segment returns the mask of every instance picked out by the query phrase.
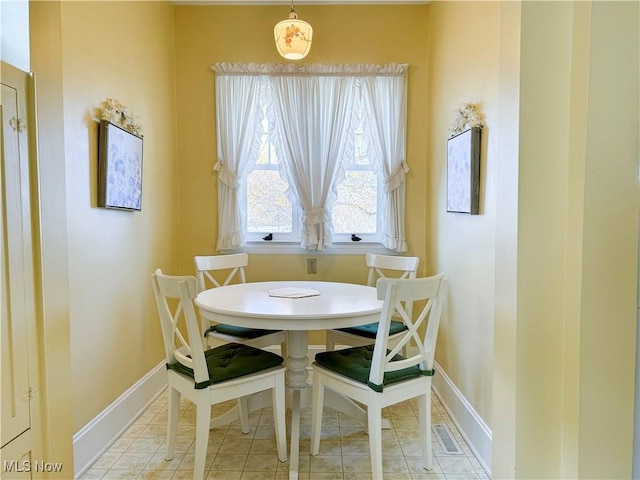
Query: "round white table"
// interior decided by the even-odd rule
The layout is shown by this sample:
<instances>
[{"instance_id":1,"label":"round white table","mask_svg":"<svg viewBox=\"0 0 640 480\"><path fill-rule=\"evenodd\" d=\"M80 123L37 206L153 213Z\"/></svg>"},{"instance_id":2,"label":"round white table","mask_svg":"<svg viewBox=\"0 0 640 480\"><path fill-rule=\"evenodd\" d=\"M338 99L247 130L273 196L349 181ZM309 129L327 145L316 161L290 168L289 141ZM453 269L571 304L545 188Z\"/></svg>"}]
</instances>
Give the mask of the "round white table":
<instances>
[{"instance_id":1,"label":"round white table","mask_svg":"<svg viewBox=\"0 0 640 480\"><path fill-rule=\"evenodd\" d=\"M308 331L321 330L354 326L378 321L384 303L378 299L375 287L346 283L307 281L276 281L272 282L258 282L230 285L201 292L195 300L202 317L214 322L246 327L287 331L287 387L293 390L290 466L290 480L298 479L299 434L300 420L300 392L307 388L307 371ZM327 404L352 415L357 415L360 410L351 403L341 402L342 398ZM319 295L296 298L284 298L269 295L287 293L283 289L294 292L316 291Z\"/></svg>"}]
</instances>

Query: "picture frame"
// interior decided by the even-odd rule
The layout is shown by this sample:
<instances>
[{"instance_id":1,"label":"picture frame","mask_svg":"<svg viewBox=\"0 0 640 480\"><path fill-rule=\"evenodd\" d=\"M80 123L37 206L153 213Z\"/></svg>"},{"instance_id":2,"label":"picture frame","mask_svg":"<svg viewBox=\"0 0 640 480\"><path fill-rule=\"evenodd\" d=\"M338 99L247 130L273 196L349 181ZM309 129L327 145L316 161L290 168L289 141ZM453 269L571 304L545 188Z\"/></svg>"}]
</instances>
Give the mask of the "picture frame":
<instances>
[{"instance_id":1,"label":"picture frame","mask_svg":"<svg viewBox=\"0 0 640 480\"><path fill-rule=\"evenodd\" d=\"M480 155L481 133L482 127L475 126L468 129L450 138L447 143L447 212L460 213L475 215L479 214Z\"/></svg>"},{"instance_id":2,"label":"picture frame","mask_svg":"<svg viewBox=\"0 0 640 480\"><path fill-rule=\"evenodd\" d=\"M106 120L102 120L99 125L98 160L98 206L103 208L136 211L141 211L142 193L142 178L143 138L130 132L115 124Z\"/></svg>"}]
</instances>

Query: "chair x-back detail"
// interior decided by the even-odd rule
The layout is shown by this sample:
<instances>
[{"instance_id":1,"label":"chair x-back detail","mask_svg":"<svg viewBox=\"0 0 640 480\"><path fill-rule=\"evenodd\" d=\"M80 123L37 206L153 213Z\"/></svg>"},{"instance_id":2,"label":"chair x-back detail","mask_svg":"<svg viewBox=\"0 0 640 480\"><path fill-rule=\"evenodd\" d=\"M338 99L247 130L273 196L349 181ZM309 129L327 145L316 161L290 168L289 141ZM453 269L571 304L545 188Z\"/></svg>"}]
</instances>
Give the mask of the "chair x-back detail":
<instances>
[{"instance_id":1,"label":"chair x-back detail","mask_svg":"<svg viewBox=\"0 0 640 480\"><path fill-rule=\"evenodd\" d=\"M166 460L172 460L174 453L180 400L183 395L196 405L196 425L195 456L193 476L194 480L203 480L205 472L205 461L209 437L211 405L234 399L246 399L248 395L271 389L278 457L281 462L287 461L285 422L285 391L283 358L276 354L238 343L230 343L204 351L193 301L198 291L196 278L191 276L166 276L158 269L151 277L162 329L167 366L169 398ZM180 329L186 329L186 337Z\"/></svg>"},{"instance_id":2,"label":"chair x-back detail","mask_svg":"<svg viewBox=\"0 0 640 480\"><path fill-rule=\"evenodd\" d=\"M446 283L443 274L431 277L414 279L379 279L377 283L378 299L383 300L384 304L374 345L370 345L320 353L316 355L313 367L313 395L311 445L311 455L317 455L319 450L325 387L367 406L367 422L373 478L377 480L383 479L382 460L382 408L417 397L418 402L423 463L425 469L432 470L431 409L431 385L434 372L434 355L441 314L446 292ZM389 331L394 314L408 327L394 347L389 348ZM414 322L406 307L418 301L425 301L423 309ZM413 339L417 347L417 352L408 358L398 353Z\"/></svg>"},{"instance_id":3,"label":"chair x-back detail","mask_svg":"<svg viewBox=\"0 0 640 480\"><path fill-rule=\"evenodd\" d=\"M248 265L248 255L244 253L209 256L195 256L194 260L200 291L210 288L216 288L229 285L234 282L246 283L245 269ZM286 355L286 336L285 331L248 328L224 324L211 325L207 319L202 319L202 327L206 341L213 345L229 342L236 342L259 348L280 344L282 356ZM223 281L220 277L216 278L215 272L219 274L225 271L229 272Z\"/></svg>"},{"instance_id":4,"label":"chair x-back detail","mask_svg":"<svg viewBox=\"0 0 640 480\"><path fill-rule=\"evenodd\" d=\"M246 278L245 269L248 265L248 256L245 252L239 254L235 254L212 256L198 256L194 257L196 268L201 289L203 289L206 285L205 277L215 287L219 287L228 285L233 281L236 274L239 275L241 283L246 283ZM221 284L210 272L220 270L231 270Z\"/></svg>"},{"instance_id":5,"label":"chair x-back detail","mask_svg":"<svg viewBox=\"0 0 640 480\"><path fill-rule=\"evenodd\" d=\"M419 261L418 257L395 256L372 254L365 254L365 261L368 268L368 278L367 285L374 286L379 278L386 278L386 274L396 274L395 278L403 279L416 277ZM350 346L362 346L374 343L377 330L377 323L347 328L327 330L326 335L326 351L334 350L337 343ZM400 339L406 327L402 322L393 321L391 325L391 345ZM407 312L411 317L413 306L409 303ZM402 354L406 354L406 346Z\"/></svg>"}]
</instances>

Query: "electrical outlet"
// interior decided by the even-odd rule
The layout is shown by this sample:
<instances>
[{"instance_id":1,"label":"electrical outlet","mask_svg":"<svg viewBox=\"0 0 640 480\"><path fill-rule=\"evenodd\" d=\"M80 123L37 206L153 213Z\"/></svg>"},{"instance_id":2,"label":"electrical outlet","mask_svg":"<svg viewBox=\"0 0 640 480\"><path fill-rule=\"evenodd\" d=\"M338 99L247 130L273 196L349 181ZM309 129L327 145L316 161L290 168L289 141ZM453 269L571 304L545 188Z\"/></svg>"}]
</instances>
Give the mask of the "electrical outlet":
<instances>
[{"instance_id":1,"label":"electrical outlet","mask_svg":"<svg viewBox=\"0 0 640 480\"><path fill-rule=\"evenodd\" d=\"M317 259L315 258L308 258L307 261L307 273L310 274L316 274L317 272Z\"/></svg>"}]
</instances>

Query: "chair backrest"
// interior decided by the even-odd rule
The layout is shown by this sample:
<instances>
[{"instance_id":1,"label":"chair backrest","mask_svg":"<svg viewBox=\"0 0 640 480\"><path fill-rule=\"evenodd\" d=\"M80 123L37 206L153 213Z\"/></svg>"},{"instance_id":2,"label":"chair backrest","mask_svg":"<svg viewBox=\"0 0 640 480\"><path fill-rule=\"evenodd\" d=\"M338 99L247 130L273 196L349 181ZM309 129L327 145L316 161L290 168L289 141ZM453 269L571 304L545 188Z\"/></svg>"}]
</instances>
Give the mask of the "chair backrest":
<instances>
[{"instance_id":1,"label":"chair backrest","mask_svg":"<svg viewBox=\"0 0 640 480\"><path fill-rule=\"evenodd\" d=\"M378 279L387 277L384 272L391 274L392 271L395 275L394 278L404 279L409 278L416 278L419 261L418 257L397 256L373 254L365 254L365 259L368 269L368 277L367 286L375 286ZM409 316L412 317L412 302L406 303L406 310Z\"/></svg>"},{"instance_id":2,"label":"chair backrest","mask_svg":"<svg viewBox=\"0 0 640 480\"><path fill-rule=\"evenodd\" d=\"M397 278L416 278L419 261L419 257L393 256L389 255L367 254L365 256L366 266L369 268L367 285L371 286L375 286L378 278L386 278L385 271L393 271L398 273Z\"/></svg>"},{"instance_id":3,"label":"chair backrest","mask_svg":"<svg viewBox=\"0 0 640 480\"><path fill-rule=\"evenodd\" d=\"M410 279L396 279L380 278L376 284L378 299L384 301L375 343L369 380L372 384L383 385L384 372L390 372L418 365L421 370L427 372L433 370L434 357L437 337L446 289L446 281L442 273L431 277ZM401 339L387 354L389 330L392 317L395 321L400 317L408 328ZM417 354L400 361L390 361L413 338L418 349ZM417 301L426 301L424 307L414 322L404 305L409 305ZM422 325L426 323L426 328Z\"/></svg>"},{"instance_id":4,"label":"chair backrest","mask_svg":"<svg viewBox=\"0 0 640 480\"><path fill-rule=\"evenodd\" d=\"M238 274L240 283L246 283L245 268L248 264L248 255L244 253L209 256L195 256L194 260L200 291L206 290L208 281L213 287L217 287L229 285ZM214 273L221 270L231 270L223 281L215 277Z\"/></svg>"},{"instance_id":5,"label":"chair backrest","mask_svg":"<svg viewBox=\"0 0 640 480\"><path fill-rule=\"evenodd\" d=\"M152 281L161 324L168 367L178 363L193 370L195 383L200 383L208 381L209 377L193 301L198 292L196 278L192 276L170 276L162 274L158 268L152 276ZM181 319L183 319L187 332L188 342L184 337L178 327Z\"/></svg>"}]
</instances>

